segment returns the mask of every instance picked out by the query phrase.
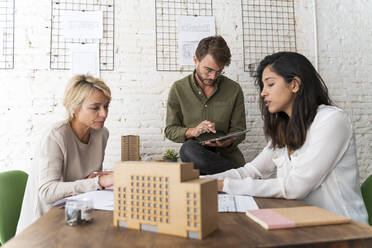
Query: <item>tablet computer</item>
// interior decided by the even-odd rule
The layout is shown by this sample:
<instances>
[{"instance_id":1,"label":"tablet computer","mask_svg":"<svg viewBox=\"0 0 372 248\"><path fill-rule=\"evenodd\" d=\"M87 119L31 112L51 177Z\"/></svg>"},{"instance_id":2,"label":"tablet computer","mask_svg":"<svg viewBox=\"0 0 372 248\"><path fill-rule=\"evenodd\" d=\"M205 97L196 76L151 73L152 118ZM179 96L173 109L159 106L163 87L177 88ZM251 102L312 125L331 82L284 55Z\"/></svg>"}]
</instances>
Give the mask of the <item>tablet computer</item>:
<instances>
[{"instance_id":1,"label":"tablet computer","mask_svg":"<svg viewBox=\"0 0 372 248\"><path fill-rule=\"evenodd\" d=\"M244 134L250 130L243 130L245 131L240 131L233 133L232 133L219 137L207 140L201 142L203 145L206 142L214 142L224 140L232 137L236 137Z\"/></svg>"}]
</instances>

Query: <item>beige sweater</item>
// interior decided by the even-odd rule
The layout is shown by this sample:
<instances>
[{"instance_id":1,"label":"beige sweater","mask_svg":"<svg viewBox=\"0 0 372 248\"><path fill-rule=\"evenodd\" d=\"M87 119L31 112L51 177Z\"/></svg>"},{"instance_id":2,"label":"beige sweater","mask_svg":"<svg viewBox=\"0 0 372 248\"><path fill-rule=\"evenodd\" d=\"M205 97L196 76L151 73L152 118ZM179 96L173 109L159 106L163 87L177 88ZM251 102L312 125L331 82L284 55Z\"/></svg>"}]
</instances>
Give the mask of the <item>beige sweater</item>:
<instances>
[{"instance_id":1,"label":"beige sweater","mask_svg":"<svg viewBox=\"0 0 372 248\"><path fill-rule=\"evenodd\" d=\"M101 170L106 146L109 134L105 127L99 130L91 130L89 143L85 144L80 141L73 132L68 121L67 120L56 123L41 142L40 149L36 159L37 163L30 175L27 186L18 229L17 231L26 227L51 208L54 202L65 197L99 189L98 178L84 179L91 173L96 170ZM24 216L25 214L34 216L32 218ZM29 219L24 222L23 218ZM32 206L33 213L30 212Z\"/></svg>"}]
</instances>

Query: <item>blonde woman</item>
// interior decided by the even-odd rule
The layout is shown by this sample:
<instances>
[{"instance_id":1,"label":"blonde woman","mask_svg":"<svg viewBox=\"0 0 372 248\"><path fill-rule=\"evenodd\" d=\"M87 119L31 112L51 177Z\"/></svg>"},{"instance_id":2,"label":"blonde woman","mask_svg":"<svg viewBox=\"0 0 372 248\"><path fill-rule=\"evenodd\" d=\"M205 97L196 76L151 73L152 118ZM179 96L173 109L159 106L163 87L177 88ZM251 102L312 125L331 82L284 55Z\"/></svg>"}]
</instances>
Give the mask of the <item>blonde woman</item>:
<instances>
[{"instance_id":1,"label":"blonde woman","mask_svg":"<svg viewBox=\"0 0 372 248\"><path fill-rule=\"evenodd\" d=\"M63 103L67 111L68 119L55 123L41 143L40 151L37 158L37 172L32 174L33 186L28 186L28 190L35 195L31 201L34 218L28 222L29 224L49 210L56 201L65 197L86 192L100 189L113 185L113 174L95 176L94 171L101 170L108 138L109 134L108 130L104 127L104 123L107 117L109 104L111 99L111 93L109 88L102 80L89 76L79 75L72 78L68 84L65 91ZM18 231L26 225L22 219L25 214L25 208L29 209L25 202L23 205Z\"/></svg>"}]
</instances>

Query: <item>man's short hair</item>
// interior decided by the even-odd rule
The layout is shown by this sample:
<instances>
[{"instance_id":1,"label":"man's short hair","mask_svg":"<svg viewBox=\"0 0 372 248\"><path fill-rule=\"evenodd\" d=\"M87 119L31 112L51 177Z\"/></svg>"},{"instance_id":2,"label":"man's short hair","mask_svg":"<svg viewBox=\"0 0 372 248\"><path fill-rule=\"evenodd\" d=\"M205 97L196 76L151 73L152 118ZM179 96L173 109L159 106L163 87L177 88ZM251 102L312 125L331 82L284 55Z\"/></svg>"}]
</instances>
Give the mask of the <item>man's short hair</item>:
<instances>
[{"instance_id":1,"label":"man's short hair","mask_svg":"<svg viewBox=\"0 0 372 248\"><path fill-rule=\"evenodd\" d=\"M218 65L222 67L227 66L230 64L231 60L231 55L230 50L225 40L220 36L212 36L204 38L200 41L196 50L195 54L196 58L200 61L208 54L210 54L214 59Z\"/></svg>"}]
</instances>

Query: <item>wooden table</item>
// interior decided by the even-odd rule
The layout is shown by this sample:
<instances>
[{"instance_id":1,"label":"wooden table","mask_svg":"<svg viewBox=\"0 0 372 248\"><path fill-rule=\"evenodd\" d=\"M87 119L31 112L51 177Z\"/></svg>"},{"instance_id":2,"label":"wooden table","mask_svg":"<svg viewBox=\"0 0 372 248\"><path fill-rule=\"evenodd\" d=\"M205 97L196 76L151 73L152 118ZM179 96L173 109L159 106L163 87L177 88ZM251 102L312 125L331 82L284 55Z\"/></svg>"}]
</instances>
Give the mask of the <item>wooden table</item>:
<instances>
[{"instance_id":1,"label":"wooden table","mask_svg":"<svg viewBox=\"0 0 372 248\"><path fill-rule=\"evenodd\" d=\"M355 222L348 224L308 227L267 231L251 220L242 213L219 213L219 229L203 240L192 240L179 237L148 232L117 228L113 228L113 221L112 212L104 211L95 211L94 222L90 224L72 227L64 223L64 209L53 208L36 222L23 232L5 244L4 248L19 247L35 247L39 248L66 247L102 247L106 248L115 247L277 247L281 246L324 247L372 247L372 228L368 226ZM267 208L301 206L307 205L301 201L290 200L259 198L255 198L260 208Z\"/></svg>"}]
</instances>

